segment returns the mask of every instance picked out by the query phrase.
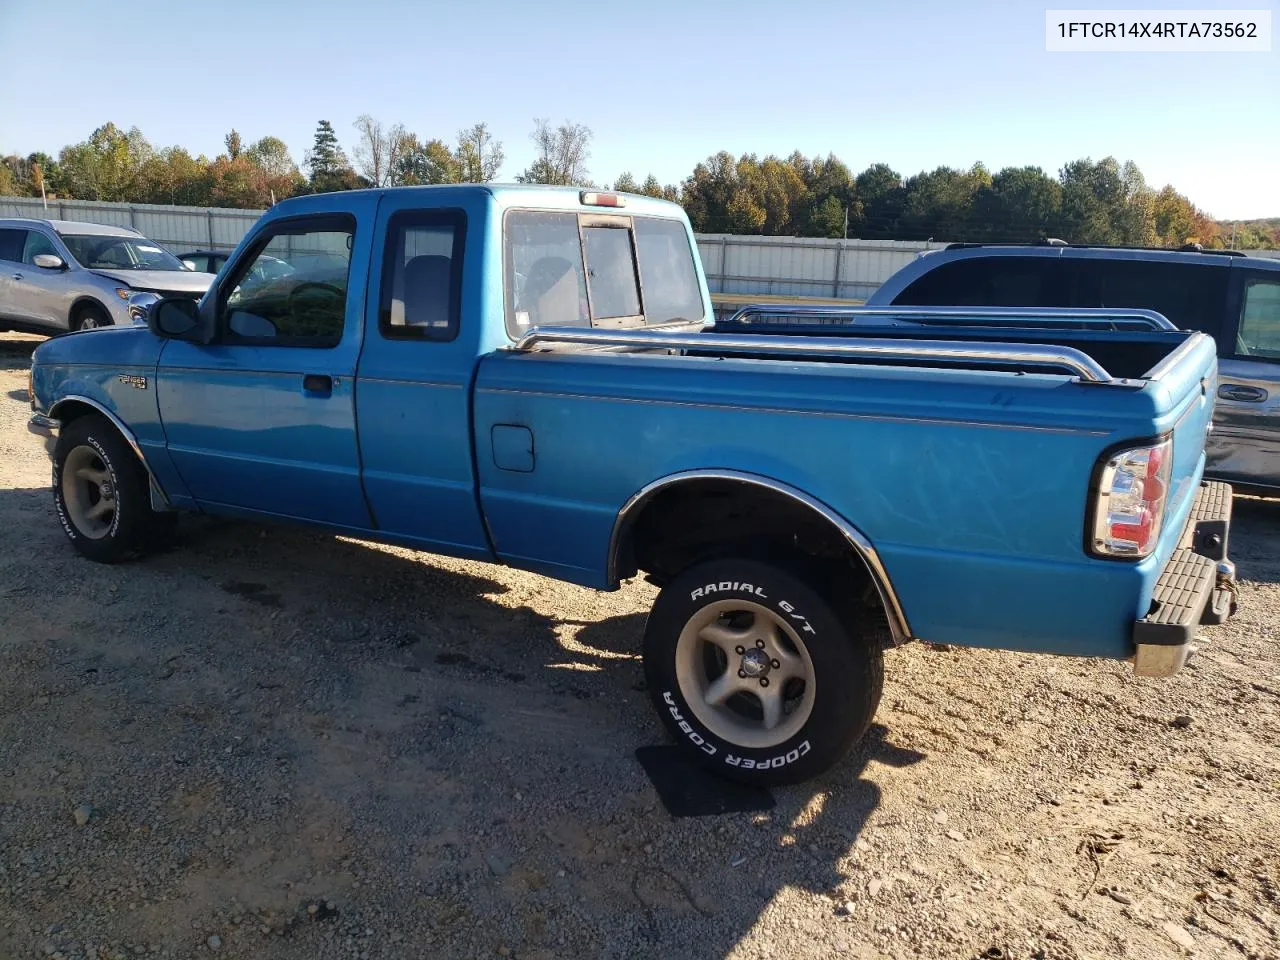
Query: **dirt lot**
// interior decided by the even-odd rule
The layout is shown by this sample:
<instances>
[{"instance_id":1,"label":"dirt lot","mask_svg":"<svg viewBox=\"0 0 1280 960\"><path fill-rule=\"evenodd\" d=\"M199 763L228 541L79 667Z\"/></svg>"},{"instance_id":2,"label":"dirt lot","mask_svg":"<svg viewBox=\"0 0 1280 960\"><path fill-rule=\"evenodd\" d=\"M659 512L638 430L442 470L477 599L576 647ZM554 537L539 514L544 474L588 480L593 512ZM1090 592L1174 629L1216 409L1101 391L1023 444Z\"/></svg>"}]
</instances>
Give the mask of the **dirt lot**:
<instances>
[{"instance_id":1,"label":"dirt lot","mask_svg":"<svg viewBox=\"0 0 1280 960\"><path fill-rule=\"evenodd\" d=\"M1244 578L1241 615L1226 628L1207 630L1202 649L1179 678L1136 682L1123 664L912 646L890 653L879 723L864 746L822 781L779 792L772 813L675 820L666 815L632 753L662 737L643 690L636 648L653 589L641 583L604 595L507 570L298 531L192 519L177 550L131 565L104 568L76 558L52 516L48 460L26 432L25 368L35 339L0 340L0 957L480 958L721 957L1280 958L1280 503L1238 499L1232 549Z\"/></svg>"}]
</instances>

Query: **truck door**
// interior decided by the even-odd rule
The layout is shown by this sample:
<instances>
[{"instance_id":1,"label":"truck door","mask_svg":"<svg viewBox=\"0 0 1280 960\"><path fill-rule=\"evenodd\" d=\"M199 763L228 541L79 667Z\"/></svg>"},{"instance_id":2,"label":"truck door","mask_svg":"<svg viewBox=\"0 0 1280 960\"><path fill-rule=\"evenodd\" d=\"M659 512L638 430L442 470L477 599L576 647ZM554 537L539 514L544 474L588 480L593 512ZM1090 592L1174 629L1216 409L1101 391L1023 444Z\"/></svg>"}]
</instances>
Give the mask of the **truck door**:
<instances>
[{"instance_id":1,"label":"truck door","mask_svg":"<svg viewBox=\"0 0 1280 960\"><path fill-rule=\"evenodd\" d=\"M313 521L358 530L372 525L360 485L354 409L354 375L358 356L371 241L368 230L357 231L355 217L346 213L302 215L269 222L210 296L217 296L218 336L211 346L169 340L157 366L157 397L172 461L196 501L213 512L248 512ZM269 271L262 268L272 257L286 265ZM370 224L377 197L358 200L367 204Z\"/></svg>"},{"instance_id":2,"label":"truck door","mask_svg":"<svg viewBox=\"0 0 1280 960\"><path fill-rule=\"evenodd\" d=\"M483 195L476 191L438 192L441 207L423 208L421 193L384 195L375 232L378 263L366 306L366 334L359 365L356 409L364 489L378 529L386 536L455 555L492 559L477 500L471 440L471 387L477 356L487 350L483 312L488 305L483 273L486 212ZM500 298L495 294L492 309L501 312Z\"/></svg>"}]
</instances>

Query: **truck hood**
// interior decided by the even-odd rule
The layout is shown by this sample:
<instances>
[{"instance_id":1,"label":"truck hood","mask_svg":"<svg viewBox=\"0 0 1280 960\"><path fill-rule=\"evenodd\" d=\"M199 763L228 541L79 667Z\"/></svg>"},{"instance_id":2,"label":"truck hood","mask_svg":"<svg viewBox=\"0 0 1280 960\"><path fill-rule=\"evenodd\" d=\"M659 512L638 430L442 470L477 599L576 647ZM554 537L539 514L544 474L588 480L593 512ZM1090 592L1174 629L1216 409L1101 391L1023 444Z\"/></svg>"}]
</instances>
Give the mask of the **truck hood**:
<instances>
[{"instance_id":1,"label":"truck hood","mask_svg":"<svg viewBox=\"0 0 1280 960\"><path fill-rule=\"evenodd\" d=\"M95 269L90 272L120 282L135 290L179 294L204 294L215 278L213 274L178 270L117 270Z\"/></svg>"},{"instance_id":2,"label":"truck hood","mask_svg":"<svg viewBox=\"0 0 1280 960\"><path fill-rule=\"evenodd\" d=\"M165 342L143 325L114 325L51 338L38 346L33 355L33 365L37 368L54 365L91 363L106 368L123 370L134 367L154 368Z\"/></svg>"}]
</instances>

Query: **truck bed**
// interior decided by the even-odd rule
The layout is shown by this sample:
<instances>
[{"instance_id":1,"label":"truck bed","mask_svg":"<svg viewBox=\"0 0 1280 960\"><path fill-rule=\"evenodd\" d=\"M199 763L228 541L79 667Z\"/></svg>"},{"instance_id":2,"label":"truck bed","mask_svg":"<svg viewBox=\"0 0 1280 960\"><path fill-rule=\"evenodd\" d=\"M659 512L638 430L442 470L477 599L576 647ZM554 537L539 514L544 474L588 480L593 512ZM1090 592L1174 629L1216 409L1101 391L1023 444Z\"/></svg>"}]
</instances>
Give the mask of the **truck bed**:
<instances>
[{"instance_id":1,"label":"truck bed","mask_svg":"<svg viewBox=\"0 0 1280 960\"><path fill-rule=\"evenodd\" d=\"M997 340L1001 343L1058 346L1080 351L1096 361L1113 376L1119 378L1143 378L1178 347L1187 342L1188 334L1179 331L1111 330L1058 330L967 328L951 327L944 330L902 326L832 325L786 323L768 324L753 323L749 326L726 321L717 323L707 332L717 335L740 335L744 333L783 337L837 337L854 341L888 338L918 342L923 344L940 340L987 343ZM913 365L937 365L922 359L889 362ZM976 362L955 364L971 368L982 366ZM1027 371L1034 369L1034 365L1024 363L1021 368ZM832 358L852 362L851 358Z\"/></svg>"}]
</instances>

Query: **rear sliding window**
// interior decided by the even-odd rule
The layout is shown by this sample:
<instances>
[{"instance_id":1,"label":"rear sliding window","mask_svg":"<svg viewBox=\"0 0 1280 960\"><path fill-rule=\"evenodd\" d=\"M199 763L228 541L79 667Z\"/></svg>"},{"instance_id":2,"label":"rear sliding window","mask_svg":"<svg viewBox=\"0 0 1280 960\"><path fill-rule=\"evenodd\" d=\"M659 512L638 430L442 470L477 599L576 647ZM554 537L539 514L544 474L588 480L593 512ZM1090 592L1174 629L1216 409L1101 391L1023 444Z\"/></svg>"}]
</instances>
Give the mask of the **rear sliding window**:
<instances>
[{"instance_id":1,"label":"rear sliding window","mask_svg":"<svg viewBox=\"0 0 1280 960\"><path fill-rule=\"evenodd\" d=\"M657 218L512 210L505 219L507 312L508 331L517 338L535 326L580 326L631 327L679 320L700 321L705 313L691 245L683 222Z\"/></svg>"}]
</instances>

